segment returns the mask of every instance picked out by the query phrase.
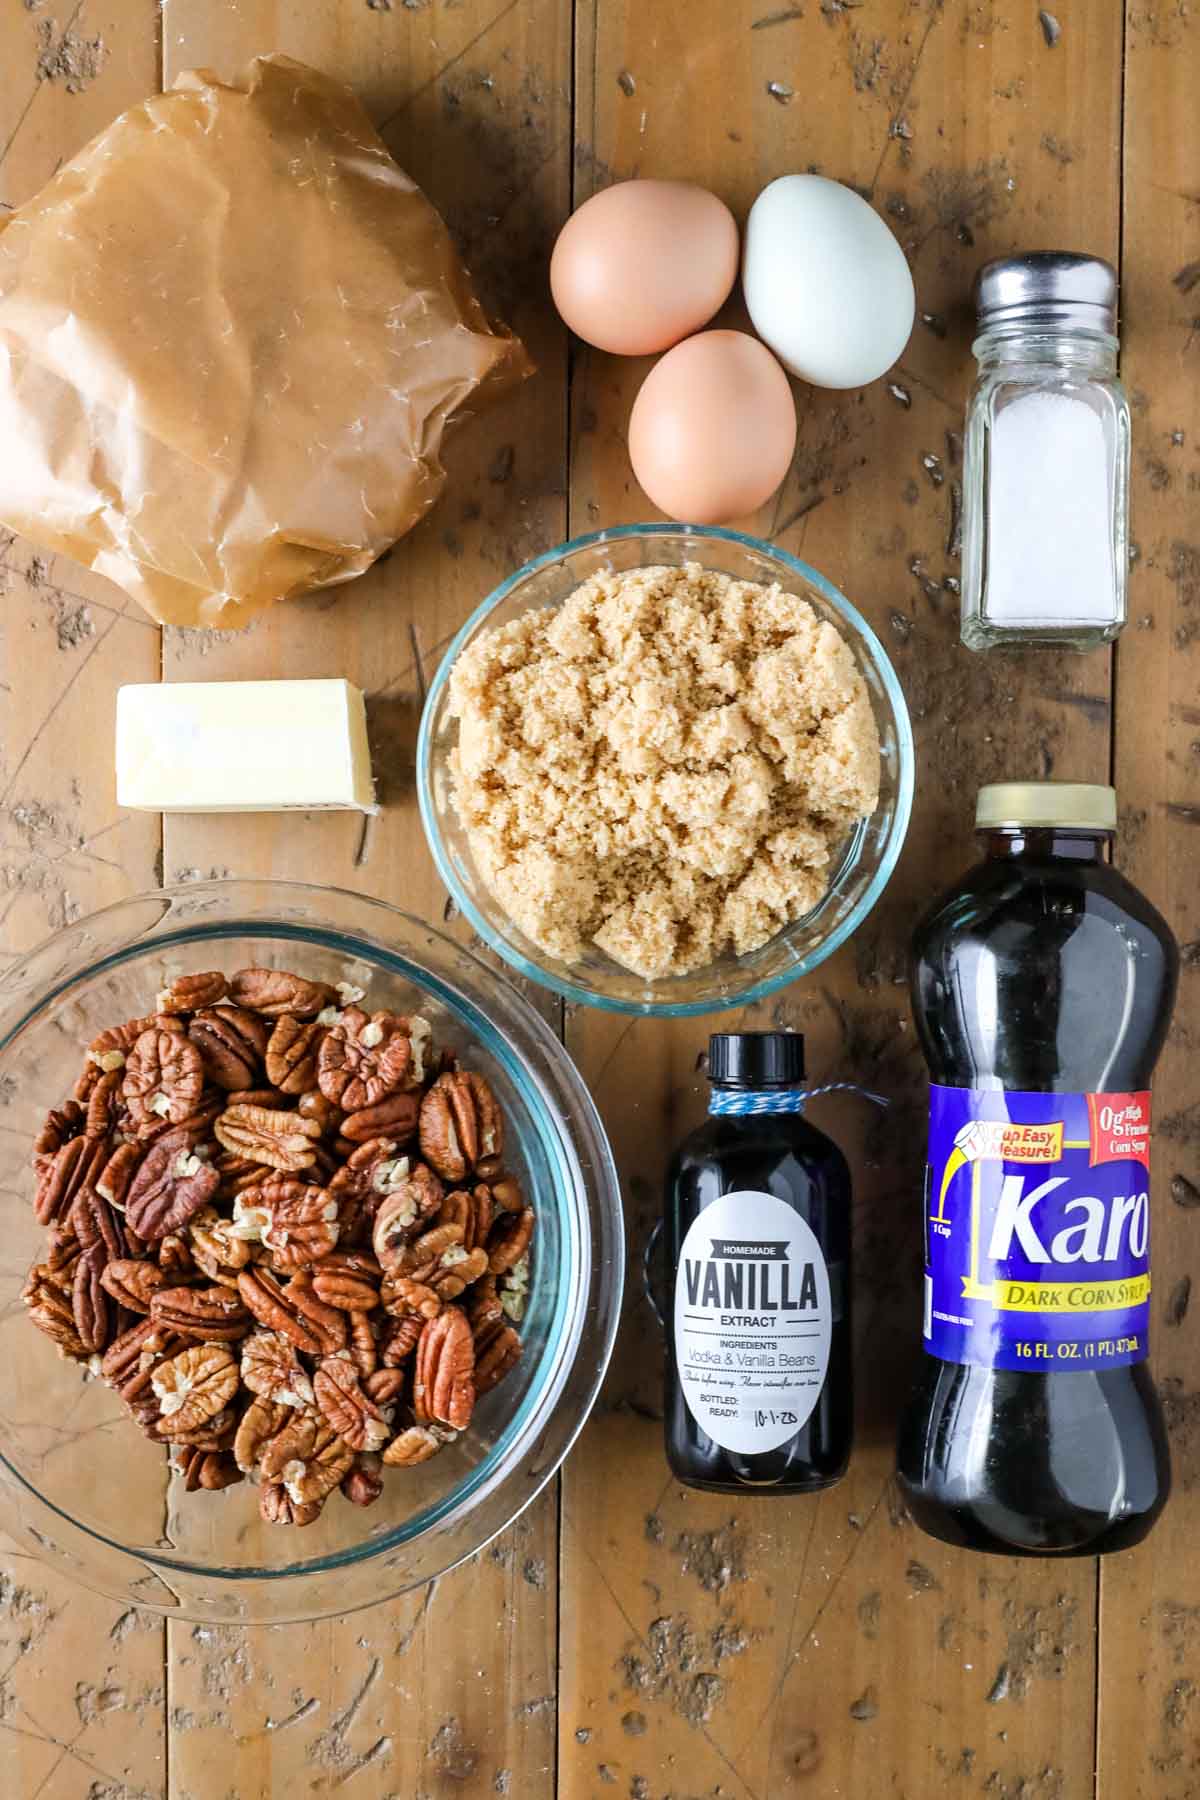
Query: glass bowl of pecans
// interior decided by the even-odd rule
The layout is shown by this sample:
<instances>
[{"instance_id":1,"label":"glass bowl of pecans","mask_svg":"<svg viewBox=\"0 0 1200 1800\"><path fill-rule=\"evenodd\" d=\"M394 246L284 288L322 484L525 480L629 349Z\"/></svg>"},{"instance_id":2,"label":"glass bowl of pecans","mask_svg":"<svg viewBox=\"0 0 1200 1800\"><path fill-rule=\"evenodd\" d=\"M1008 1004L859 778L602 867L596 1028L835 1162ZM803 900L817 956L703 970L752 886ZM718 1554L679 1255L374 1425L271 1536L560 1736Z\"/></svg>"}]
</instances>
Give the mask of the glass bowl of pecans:
<instances>
[{"instance_id":1,"label":"glass bowl of pecans","mask_svg":"<svg viewBox=\"0 0 1200 1800\"><path fill-rule=\"evenodd\" d=\"M343 1613L423 1584L480 1549L533 1499L558 1466L585 1420L609 1360L624 1278L620 1194L610 1151L592 1100L556 1036L514 988L453 939L391 907L347 892L276 882L210 882L141 895L73 924L7 971L0 985L0 1144L6 1230L0 1282L0 1523L23 1548L129 1604L201 1622L280 1622Z\"/></svg>"}]
</instances>

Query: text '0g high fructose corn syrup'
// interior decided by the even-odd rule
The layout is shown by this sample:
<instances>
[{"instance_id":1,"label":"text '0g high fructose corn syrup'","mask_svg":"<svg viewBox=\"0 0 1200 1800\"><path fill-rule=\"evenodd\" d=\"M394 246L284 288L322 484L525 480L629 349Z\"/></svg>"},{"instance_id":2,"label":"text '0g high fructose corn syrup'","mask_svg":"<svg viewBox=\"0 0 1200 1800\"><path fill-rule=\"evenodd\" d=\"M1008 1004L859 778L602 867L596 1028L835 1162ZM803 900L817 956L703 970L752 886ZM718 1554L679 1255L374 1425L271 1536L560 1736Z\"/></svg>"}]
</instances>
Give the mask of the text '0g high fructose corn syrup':
<instances>
[{"instance_id":1,"label":"text '0g high fructose corn syrup'","mask_svg":"<svg viewBox=\"0 0 1200 1800\"><path fill-rule=\"evenodd\" d=\"M923 1227L925 1256L922 1366L899 1436L899 1477L917 1524L944 1542L1010 1554L1094 1554L1123 1548L1145 1537L1168 1498L1170 1471L1162 1411L1147 1365L1150 1276L1149 1083L1170 1022L1180 962L1174 937L1156 909L1106 860L1117 817L1112 789L1041 782L984 788L976 812L986 855L919 923L913 945L911 998L932 1081Z\"/></svg>"},{"instance_id":2,"label":"text '0g high fructose corn syrup'","mask_svg":"<svg viewBox=\"0 0 1200 1800\"><path fill-rule=\"evenodd\" d=\"M671 1285L665 1408L666 1456L677 1478L692 1486L726 1492L805 1493L829 1486L844 1473L850 1453L852 1426L850 1326L850 1179L840 1150L804 1118L804 1038L787 1032L718 1034L709 1041L710 1117L679 1149L666 1179L665 1246Z\"/></svg>"}]
</instances>

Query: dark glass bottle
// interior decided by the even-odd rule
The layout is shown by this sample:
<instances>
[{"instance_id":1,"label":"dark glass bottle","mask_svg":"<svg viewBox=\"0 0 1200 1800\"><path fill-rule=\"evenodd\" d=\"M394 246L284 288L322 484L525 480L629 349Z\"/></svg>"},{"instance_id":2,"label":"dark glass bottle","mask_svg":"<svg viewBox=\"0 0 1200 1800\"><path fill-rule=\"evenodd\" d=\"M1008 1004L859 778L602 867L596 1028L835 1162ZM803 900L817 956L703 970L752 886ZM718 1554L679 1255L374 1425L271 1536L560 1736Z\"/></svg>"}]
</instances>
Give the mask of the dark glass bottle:
<instances>
[{"instance_id":1,"label":"dark glass bottle","mask_svg":"<svg viewBox=\"0 0 1200 1800\"><path fill-rule=\"evenodd\" d=\"M986 857L934 906L915 931L912 964L912 1008L932 1080L930 1166L926 1195L925 1356L899 1435L899 1477L911 1511L922 1529L951 1544L1011 1554L1095 1554L1131 1546L1148 1533L1168 1497L1171 1472L1161 1407L1147 1365L1149 1081L1169 1026L1180 960L1171 931L1154 908L1106 859L1117 817L1112 789L1029 783L982 790L978 816ZM971 1272L951 1286L946 1258L975 1256ZM955 1139L939 1138L939 1112L953 1124L969 1116ZM972 1250L963 1236L967 1206L977 1208Z\"/></svg>"},{"instance_id":2,"label":"dark glass bottle","mask_svg":"<svg viewBox=\"0 0 1200 1800\"><path fill-rule=\"evenodd\" d=\"M665 1203L665 1247L670 1284L665 1421L667 1458L675 1475L687 1485L724 1492L786 1494L818 1491L837 1481L846 1470L852 1439L850 1312L850 1179L839 1148L803 1117L804 1039L795 1033L716 1034L708 1048L713 1116L681 1145L667 1175Z\"/></svg>"}]
</instances>

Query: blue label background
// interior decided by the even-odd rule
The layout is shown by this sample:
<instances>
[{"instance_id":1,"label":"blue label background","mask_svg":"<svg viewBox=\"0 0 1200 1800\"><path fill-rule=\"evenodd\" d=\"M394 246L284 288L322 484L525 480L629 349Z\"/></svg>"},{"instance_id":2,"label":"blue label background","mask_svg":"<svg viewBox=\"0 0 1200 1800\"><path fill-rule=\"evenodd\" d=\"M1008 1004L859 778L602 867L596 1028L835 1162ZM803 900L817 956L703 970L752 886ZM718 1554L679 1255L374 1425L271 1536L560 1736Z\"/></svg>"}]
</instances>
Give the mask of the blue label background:
<instances>
[{"instance_id":1,"label":"blue label background","mask_svg":"<svg viewBox=\"0 0 1200 1800\"><path fill-rule=\"evenodd\" d=\"M1089 1142L1091 1126L1086 1095L983 1091L935 1086L930 1088L930 1128L924 1227L926 1252L926 1351L943 1360L1031 1372L1122 1366L1145 1359L1148 1349L1149 1300L1135 1306L1078 1313L998 1309L985 1299L963 1296L963 1278L970 1271L971 1166L961 1167L950 1184L943 1211L950 1235L940 1235L934 1223L943 1176L957 1133L972 1120L1064 1125L1063 1139ZM1047 1249L1057 1230L1080 1223L1079 1215L1062 1210L1071 1199L1087 1194L1107 1203L1117 1195L1150 1190L1147 1165L1129 1158L1091 1166L1088 1148L1066 1148L1055 1162L1013 1162L987 1158L980 1163L980 1219L977 1279L985 1284L999 1278L1043 1283L1117 1281L1149 1272L1149 1245L1141 1258L1129 1252L1127 1225L1117 1258L1093 1263L1030 1262L1017 1242L1004 1263L992 1262L986 1254L1004 1175L1024 1177L1026 1190L1054 1177L1068 1177L1063 1186L1037 1203L1030 1218ZM1031 1357L1017 1351L1017 1343L1047 1346ZM1134 1347L1108 1348L1116 1340L1133 1338ZM1078 1345L1074 1356L1058 1346Z\"/></svg>"}]
</instances>

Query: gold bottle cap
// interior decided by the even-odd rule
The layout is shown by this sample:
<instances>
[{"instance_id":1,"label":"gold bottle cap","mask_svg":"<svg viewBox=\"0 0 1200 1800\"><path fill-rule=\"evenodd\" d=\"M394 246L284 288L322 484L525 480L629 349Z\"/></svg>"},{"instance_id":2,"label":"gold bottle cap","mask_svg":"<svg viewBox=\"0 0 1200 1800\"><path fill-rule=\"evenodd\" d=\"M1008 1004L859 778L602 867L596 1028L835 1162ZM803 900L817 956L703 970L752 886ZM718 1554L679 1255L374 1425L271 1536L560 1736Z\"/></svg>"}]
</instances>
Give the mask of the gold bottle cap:
<instances>
[{"instance_id":1,"label":"gold bottle cap","mask_svg":"<svg viewBox=\"0 0 1200 1800\"><path fill-rule=\"evenodd\" d=\"M1117 802L1115 790L1110 786L1057 782L994 783L980 788L976 810L976 829L983 830L1006 828L1051 829L1114 832L1117 824Z\"/></svg>"}]
</instances>

